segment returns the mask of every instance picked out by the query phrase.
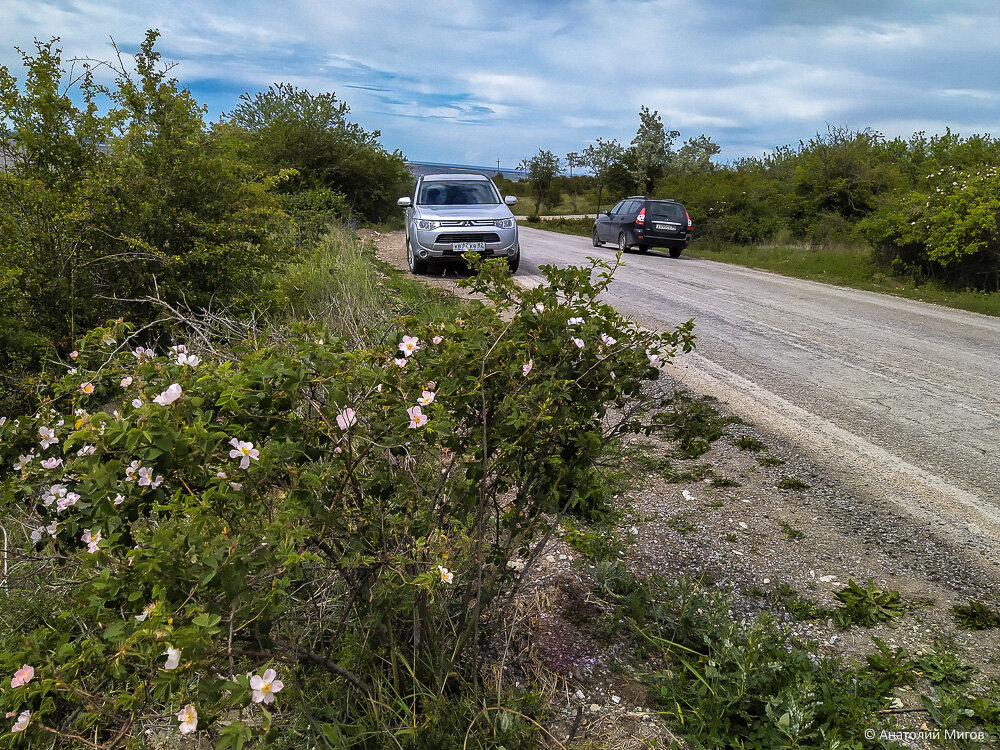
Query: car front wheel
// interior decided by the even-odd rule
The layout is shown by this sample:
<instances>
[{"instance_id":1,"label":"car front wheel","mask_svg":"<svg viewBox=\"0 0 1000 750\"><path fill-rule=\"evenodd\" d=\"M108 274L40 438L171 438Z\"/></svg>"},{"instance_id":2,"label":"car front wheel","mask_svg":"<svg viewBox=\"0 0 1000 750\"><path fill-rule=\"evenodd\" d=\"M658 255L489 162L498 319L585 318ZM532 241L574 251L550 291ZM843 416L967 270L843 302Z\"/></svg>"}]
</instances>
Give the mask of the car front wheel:
<instances>
[{"instance_id":1,"label":"car front wheel","mask_svg":"<svg viewBox=\"0 0 1000 750\"><path fill-rule=\"evenodd\" d=\"M408 266L411 273L416 274L422 274L426 272L427 268L427 264L424 262L417 259L408 236L406 237L406 253Z\"/></svg>"},{"instance_id":2,"label":"car front wheel","mask_svg":"<svg viewBox=\"0 0 1000 750\"><path fill-rule=\"evenodd\" d=\"M518 270L520 261L520 252L519 247L517 251L513 256L508 257L508 265L510 273L513 274Z\"/></svg>"},{"instance_id":3,"label":"car front wheel","mask_svg":"<svg viewBox=\"0 0 1000 750\"><path fill-rule=\"evenodd\" d=\"M598 239L598 233L596 225L593 230L592 237L592 243L594 247L602 247L604 243Z\"/></svg>"}]
</instances>

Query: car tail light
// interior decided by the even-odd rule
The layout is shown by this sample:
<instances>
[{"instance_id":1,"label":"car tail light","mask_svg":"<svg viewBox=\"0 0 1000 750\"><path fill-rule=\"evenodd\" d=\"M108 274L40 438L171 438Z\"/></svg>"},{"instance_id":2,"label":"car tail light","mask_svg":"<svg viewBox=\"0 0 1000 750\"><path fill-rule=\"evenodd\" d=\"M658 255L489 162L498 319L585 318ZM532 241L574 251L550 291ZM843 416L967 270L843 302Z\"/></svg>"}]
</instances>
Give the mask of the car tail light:
<instances>
[{"instance_id":1,"label":"car tail light","mask_svg":"<svg viewBox=\"0 0 1000 750\"><path fill-rule=\"evenodd\" d=\"M644 224L646 207L643 207L638 214L635 220L635 224L640 226Z\"/></svg>"},{"instance_id":2,"label":"car tail light","mask_svg":"<svg viewBox=\"0 0 1000 750\"><path fill-rule=\"evenodd\" d=\"M687 226L687 230L691 232L692 226L692 222L688 213L686 212Z\"/></svg>"}]
</instances>

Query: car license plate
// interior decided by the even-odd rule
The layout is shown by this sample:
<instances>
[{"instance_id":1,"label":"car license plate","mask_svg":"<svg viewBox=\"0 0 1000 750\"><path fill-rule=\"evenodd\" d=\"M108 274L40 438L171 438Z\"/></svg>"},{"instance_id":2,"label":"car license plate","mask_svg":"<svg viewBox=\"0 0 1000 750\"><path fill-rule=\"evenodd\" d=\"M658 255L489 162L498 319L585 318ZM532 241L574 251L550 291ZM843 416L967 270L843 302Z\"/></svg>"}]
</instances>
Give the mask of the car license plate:
<instances>
[{"instance_id":1,"label":"car license plate","mask_svg":"<svg viewBox=\"0 0 1000 750\"><path fill-rule=\"evenodd\" d=\"M452 250L458 253L462 253L470 251L477 252L482 252L486 250L486 242L466 242L462 243L452 243Z\"/></svg>"},{"instance_id":2,"label":"car license plate","mask_svg":"<svg viewBox=\"0 0 1000 750\"><path fill-rule=\"evenodd\" d=\"M680 224L674 224L662 222L654 222L654 227L661 230L676 231L679 229Z\"/></svg>"}]
</instances>

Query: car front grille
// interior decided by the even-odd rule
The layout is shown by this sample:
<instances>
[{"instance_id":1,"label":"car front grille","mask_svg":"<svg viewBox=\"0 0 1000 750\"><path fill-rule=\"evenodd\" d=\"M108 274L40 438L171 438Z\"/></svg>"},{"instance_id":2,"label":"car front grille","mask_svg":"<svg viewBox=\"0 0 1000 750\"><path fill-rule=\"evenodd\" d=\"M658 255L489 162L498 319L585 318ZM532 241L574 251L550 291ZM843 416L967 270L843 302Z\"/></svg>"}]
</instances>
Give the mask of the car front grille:
<instances>
[{"instance_id":1,"label":"car front grille","mask_svg":"<svg viewBox=\"0 0 1000 750\"><path fill-rule=\"evenodd\" d=\"M436 244L449 244L454 243L477 242L495 243L500 242L499 234L494 233L450 233L439 235L436 240Z\"/></svg>"},{"instance_id":2,"label":"car front grille","mask_svg":"<svg viewBox=\"0 0 1000 750\"><path fill-rule=\"evenodd\" d=\"M496 220L490 219L481 219L477 220L443 220L439 222L442 227L454 227L477 226L494 226Z\"/></svg>"}]
</instances>

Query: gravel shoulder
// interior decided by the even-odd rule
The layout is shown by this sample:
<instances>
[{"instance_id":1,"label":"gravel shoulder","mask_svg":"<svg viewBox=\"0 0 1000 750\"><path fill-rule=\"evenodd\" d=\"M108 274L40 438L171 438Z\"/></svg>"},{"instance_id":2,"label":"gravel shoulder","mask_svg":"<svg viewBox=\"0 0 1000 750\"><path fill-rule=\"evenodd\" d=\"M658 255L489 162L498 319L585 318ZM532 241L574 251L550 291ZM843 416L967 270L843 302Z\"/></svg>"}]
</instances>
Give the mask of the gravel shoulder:
<instances>
[{"instance_id":1,"label":"gravel shoulder","mask_svg":"<svg viewBox=\"0 0 1000 750\"><path fill-rule=\"evenodd\" d=\"M922 476L914 475L910 486L897 486L892 494L903 502L887 502L878 477L867 472L864 452L850 456L849 443L825 444L815 438L817 431L796 426L794 415L764 408L759 401L746 398L703 367L705 359L683 355L664 369L664 386L716 397L720 414L740 418L698 463L709 463L715 473L739 484L721 487L706 481L675 484L654 473L636 473L620 501L626 515L619 532L628 539L626 559L630 567L674 578L683 574L704 579L734 592L733 615L738 618L770 610L798 635L817 642L820 652L859 662L873 647L873 636L918 654L946 641L982 670L974 683L1000 677L996 631L958 630L951 607L974 599L995 607L1000 600L996 540L969 517L966 536L956 532L956 525L941 523L933 490ZM648 744L612 744L617 747L653 747L669 745L672 736L649 709L648 701L614 675L598 671L589 677L569 680L553 689L555 710L566 719L557 728L568 736L578 709L587 717L575 737L606 741L623 720ZM895 626L838 630L831 623L795 621L780 603L779 587L784 584L821 606L836 607L834 594L850 581L873 581L880 589L899 590L908 607ZM533 584L537 599L551 598L567 577L576 577L584 560L568 545L558 540L547 550ZM374 243L379 259L405 270L402 231L365 237ZM642 437L631 447L651 456L666 456L672 445ZM454 291L453 279L466 273L458 269L424 281ZM742 437L753 438L767 446L762 452L744 451L730 443ZM903 708L919 709L918 695L906 687L898 694ZM802 482L802 490L781 489L778 484L789 476ZM906 719L915 729L925 720L917 711Z\"/></svg>"}]
</instances>

